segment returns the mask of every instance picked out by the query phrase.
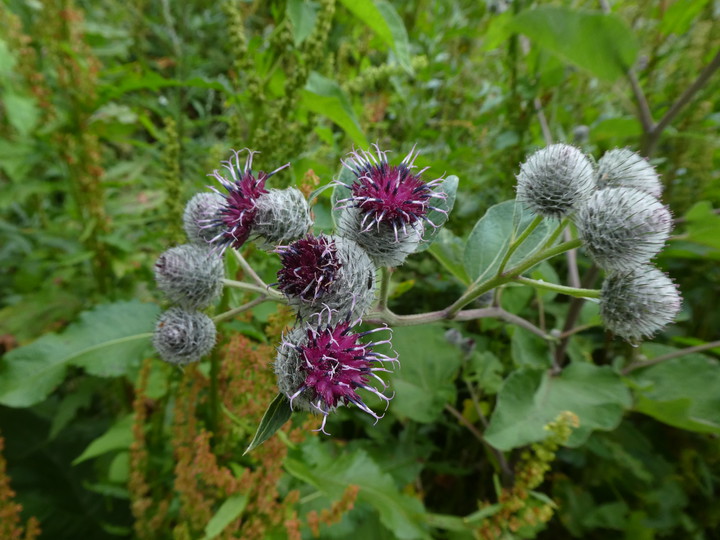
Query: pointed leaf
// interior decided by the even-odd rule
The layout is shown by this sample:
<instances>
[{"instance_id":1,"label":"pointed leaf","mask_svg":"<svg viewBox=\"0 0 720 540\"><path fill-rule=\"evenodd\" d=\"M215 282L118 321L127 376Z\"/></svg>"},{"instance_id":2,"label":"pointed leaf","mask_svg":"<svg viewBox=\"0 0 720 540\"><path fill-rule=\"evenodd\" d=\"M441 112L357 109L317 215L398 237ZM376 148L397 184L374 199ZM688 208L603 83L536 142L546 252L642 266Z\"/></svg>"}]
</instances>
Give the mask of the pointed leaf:
<instances>
[{"instance_id":1,"label":"pointed leaf","mask_svg":"<svg viewBox=\"0 0 720 540\"><path fill-rule=\"evenodd\" d=\"M289 401L284 394L279 393L273 400L266 411L250 444L243 454L244 455L258 447L269 438L290 419L292 412Z\"/></svg>"},{"instance_id":2,"label":"pointed leaf","mask_svg":"<svg viewBox=\"0 0 720 540\"><path fill-rule=\"evenodd\" d=\"M246 508L249 498L247 494L237 494L229 497L223 503L207 524L205 528L203 540L212 540L222 533L224 529L234 521L239 518L242 513Z\"/></svg>"}]
</instances>

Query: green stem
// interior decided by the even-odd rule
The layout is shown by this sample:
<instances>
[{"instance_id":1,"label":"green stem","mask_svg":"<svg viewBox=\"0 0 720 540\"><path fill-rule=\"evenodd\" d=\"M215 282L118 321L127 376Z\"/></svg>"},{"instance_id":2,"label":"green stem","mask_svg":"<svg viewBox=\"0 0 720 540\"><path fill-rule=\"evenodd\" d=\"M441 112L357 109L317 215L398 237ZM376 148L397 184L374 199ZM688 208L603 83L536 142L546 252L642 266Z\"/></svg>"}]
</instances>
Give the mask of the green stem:
<instances>
[{"instance_id":1,"label":"green stem","mask_svg":"<svg viewBox=\"0 0 720 540\"><path fill-rule=\"evenodd\" d=\"M528 237L540 224L542 221L542 216L536 216L532 222L528 226L510 245L498 269L497 273L498 275L502 274L512 255Z\"/></svg>"},{"instance_id":2,"label":"green stem","mask_svg":"<svg viewBox=\"0 0 720 540\"><path fill-rule=\"evenodd\" d=\"M548 248L552 246L563 231L569 223L569 219L565 218L560 222L558 226L548 239L543 247Z\"/></svg>"},{"instance_id":3,"label":"green stem","mask_svg":"<svg viewBox=\"0 0 720 540\"><path fill-rule=\"evenodd\" d=\"M452 318L465 306L486 292L510 281L532 267L545 260L567 251L581 246L583 242L579 239L575 239L541 251L523 261L517 266L484 282L477 285L472 284L461 297L445 310L448 318Z\"/></svg>"},{"instance_id":4,"label":"green stem","mask_svg":"<svg viewBox=\"0 0 720 540\"><path fill-rule=\"evenodd\" d=\"M237 315L254 307L262 303L269 301L273 301L282 302L282 300L275 300L266 296L264 296L253 300L236 308L229 310L213 317L213 321L217 324L225 321L231 319Z\"/></svg>"},{"instance_id":5,"label":"green stem","mask_svg":"<svg viewBox=\"0 0 720 540\"><path fill-rule=\"evenodd\" d=\"M239 281L227 279L223 279L222 281L225 286L239 289L264 295L271 300L279 302L284 302L284 297L279 293L271 289Z\"/></svg>"},{"instance_id":6,"label":"green stem","mask_svg":"<svg viewBox=\"0 0 720 540\"><path fill-rule=\"evenodd\" d=\"M380 269L381 275L381 279L380 292L378 304L378 311L385 311L387 307L388 303L389 288L390 282L390 271L388 267L383 267Z\"/></svg>"},{"instance_id":7,"label":"green stem","mask_svg":"<svg viewBox=\"0 0 720 540\"><path fill-rule=\"evenodd\" d=\"M250 265L240 252L236 249L232 249L232 251L242 268L246 275L250 276L251 279L259 286L266 289L268 286Z\"/></svg>"},{"instance_id":8,"label":"green stem","mask_svg":"<svg viewBox=\"0 0 720 540\"><path fill-rule=\"evenodd\" d=\"M594 289L587 289L570 287L520 276L512 279L516 282L531 286L535 288L556 292L570 296L586 298L600 298L600 290Z\"/></svg>"}]
</instances>

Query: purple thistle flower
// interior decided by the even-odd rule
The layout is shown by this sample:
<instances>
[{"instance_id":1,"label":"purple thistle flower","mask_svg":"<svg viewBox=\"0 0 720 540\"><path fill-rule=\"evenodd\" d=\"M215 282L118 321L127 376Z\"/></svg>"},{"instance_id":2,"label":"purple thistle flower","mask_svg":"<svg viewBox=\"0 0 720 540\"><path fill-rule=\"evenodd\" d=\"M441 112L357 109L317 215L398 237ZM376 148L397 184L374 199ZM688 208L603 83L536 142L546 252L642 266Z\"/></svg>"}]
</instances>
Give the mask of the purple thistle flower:
<instances>
[{"instance_id":1,"label":"purple thistle flower","mask_svg":"<svg viewBox=\"0 0 720 540\"><path fill-rule=\"evenodd\" d=\"M388 362L397 363L398 359L373 350L378 345L391 343L389 339L362 343L361 338L374 332L391 329L383 327L357 333L353 329L360 321L321 324L323 315L331 309L317 315L317 325L312 324L295 328L283 338L275 365L279 389L289 398L291 407L318 412L324 416L321 427L317 430L327 434L325 427L328 415L339 406L353 404L374 418L376 422L383 416L376 413L366 405L357 390L362 389L372 393L388 404L392 396L387 396L383 393L388 385L378 376L377 372L391 372L383 366ZM372 384L380 384L381 390Z\"/></svg>"},{"instance_id":2,"label":"purple thistle flower","mask_svg":"<svg viewBox=\"0 0 720 540\"><path fill-rule=\"evenodd\" d=\"M301 318L306 318L319 312L324 306L330 308L335 313L347 314L351 317L360 317L369 309L375 298L376 270L369 257L354 241L341 237L309 234L287 246L278 246L275 251L280 254L282 266L278 273L278 287Z\"/></svg>"},{"instance_id":3,"label":"purple thistle flower","mask_svg":"<svg viewBox=\"0 0 720 540\"><path fill-rule=\"evenodd\" d=\"M410 235L419 221L425 221L435 228L435 224L426 217L430 210L446 213L446 211L431 205L431 198L446 199L446 194L432 190L444 181L440 178L425 183L420 177L428 167L416 172L414 162L418 155L414 146L399 166L389 165L385 151L381 151L378 146L374 145L377 156L368 151L358 150L352 152L342 164L356 176L356 180L350 185L337 181L336 185L341 185L350 190L352 196L338 201L337 209L358 208L361 214L360 227L362 231L369 231L375 226L379 231L382 224L394 230L395 241L399 241L399 231L402 230L404 237ZM412 230L408 232L408 225Z\"/></svg>"},{"instance_id":4,"label":"purple thistle flower","mask_svg":"<svg viewBox=\"0 0 720 540\"><path fill-rule=\"evenodd\" d=\"M227 193L222 193L212 186L209 187L225 199L218 216L205 221L203 228L214 229L221 231L209 241L217 245L223 253L227 247L240 248L249 238L257 211L257 199L268 192L265 188L265 181L279 171L289 166L288 163L269 173L261 171L257 173L257 177L253 174L252 167L253 155L258 152L248 150L245 164L241 167L239 152L234 151L234 159L222 162L223 167L229 171L231 178L227 178L216 169L211 175L226 189Z\"/></svg>"},{"instance_id":5,"label":"purple thistle flower","mask_svg":"<svg viewBox=\"0 0 720 540\"><path fill-rule=\"evenodd\" d=\"M279 246L276 251L280 254L282 267L278 272L278 287L285 295L299 298L304 301L313 303L325 293L327 293L337 277L341 264L337 256L337 249L335 243L331 238L324 235L316 236L310 234L288 246Z\"/></svg>"}]
</instances>

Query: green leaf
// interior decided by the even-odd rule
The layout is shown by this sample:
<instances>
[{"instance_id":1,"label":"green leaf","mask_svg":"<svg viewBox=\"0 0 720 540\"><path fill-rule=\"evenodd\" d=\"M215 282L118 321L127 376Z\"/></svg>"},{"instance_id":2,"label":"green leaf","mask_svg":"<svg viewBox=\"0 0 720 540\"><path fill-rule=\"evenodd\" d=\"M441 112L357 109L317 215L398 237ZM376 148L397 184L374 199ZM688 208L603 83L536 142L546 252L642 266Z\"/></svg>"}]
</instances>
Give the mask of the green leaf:
<instances>
[{"instance_id":1,"label":"green leaf","mask_svg":"<svg viewBox=\"0 0 720 540\"><path fill-rule=\"evenodd\" d=\"M200 77L195 77L185 80L166 78L157 73L152 71L148 71L140 73L128 72L126 71L121 81L116 84L106 84L102 86L102 97L99 104L114 100L126 93L139 90L146 90L155 91L162 88L175 87L191 87L203 89L210 89L222 92L227 92L228 90L222 83L205 79Z\"/></svg>"},{"instance_id":2,"label":"green leaf","mask_svg":"<svg viewBox=\"0 0 720 540\"><path fill-rule=\"evenodd\" d=\"M552 362L547 342L524 328L518 327L514 327L512 331L511 344L512 359L515 366L521 368L526 367L538 369L549 368Z\"/></svg>"},{"instance_id":3,"label":"green leaf","mask_svg":"<svg viewBox=\"0 0 720 540\"><path fill-rule=\"evenodd\" d=\"M242 513L246 508L249 498L247 494L235 494L226 499L206 525L203 540L212 540L222 533L224 529L234 521L239 518Z\"/></svg>"},{"instance_id":4,"label":"green leaf","mask_svg":"<svg viewBox=\"0 0 720 540\"><path fill-rule=\"evenodd\" d=\"M378 511L382 523L398 538L404 539L417 538L430 539L424 525L424 508L420 500L400 492L389 474L383 471L364 449L356 449L339 455L328 451L328 445L315 440L306 442L303 446L303 461L289 457L285 461L285 467L290 474L301 480L310 484L332 498L339 499L349 485L359 486L358 500L369 504Z\"/></svg>"},{"instance_id":5,"label":"green leaf","mask_svg":"<svg viewBox=\"0 0 720 540\"><path fill-rule=\"evenodd\" d=\"M33 132L39 119L39 112L35 101L32 97L19 95L11 92L5 92L2 97L5 111L9 122L21 136L26 136Z\"/></svg>"},{"instance_id":6,"label":"green leaf","mask_svg":"<svg viewBox=\"0 0 720 540\"><path fill-rule=\"evenodd\" d=\"M664 423L683 429L705 433L720 433L720 363L699 354L693 354L661 362L656 365L632 373L631 379L635 384L635 410L648 415ZM653 344L645 344L642 351L650 358L673 352L674 348Z\"/></svg>"},{"instance_id":7,"label":"green leaf","mask_svg":"<svg viewBox=\"0 0 720 540\"><path fill-rule=\"evenodd\" d=\"M12 75L16 60L12 52L8 46L6 41L0 38L0 77L8 78Z\"/></svg>"},{"instance_id":8,"label":"green leaf","mask_svg":"<svg viewBox=\"0 0 720 540\"><path fill-rule=\"evenodd\" d=\"M465 517L463 520L470 524L477 523L481 522L487 518L492 516L499 512L504 506L500 504L493 504L484 507L477 511Z\"/></svg>"},{"instance_id":9,"label":"green leaf","mask_svg":"<svg viewBox=\"0 0 720 540\"><path fill-rule=\"evenodd\" d=\"M433 422L440 416L446 403L455 401L455 386L454 381L461 363L459 350L450 346L444 336L444 329L437 324L420 327L399 327L394 329L392 341L400 362L400 367L391 375L392 385L396 395L391 402L391 408L395 414L423 423Z\"/></svg>"},{"instance_id":10,"label":"green leaf","mask_svg":"<svg viewBox=\"0 0 720 540\"><path fill-rule=\"evenodd\" d=\"M132 430L134 415L130 414L121 419L109 428L109 430L89 444L85 450L71 464L76 465L85 461L115 450L128 449L133 441L133 435Z\"/></svg>"},{"instance_id":11,"label":"green leaf","mask_svg":"<svg viewBox=\"0 0 720 540\"><path fill-rule=\"evenodd\" d=\"M368 142L361 128L353 110L348 96L336 82L324 77L316 72L312 72L301 95L301 106L311 111L326 117L343 129L356 145L367 148Z\"/></svg>"},{"instance_id":12,"label":"green leaf","mask_svg":"<svg viewBox=\"0 0 720 540\"><path fill-rule=\"evenodd\" d=\"M474 528L462 518L457 516L441 514L427 513L425 517L426 522L433 528L458 532L465 532L470 531Z\"/></svg>"},{"instance_id":13,"label":"green leaf","mask_svg":"<svg viewBox=\"0 0 720 540\"><path fill-rule=\"evenodd\" d=\"M430 204L440 210L429 210L427 217L436 227L426 224L426 230L422 241L416 251L421 252L429 248L436 238L441 230L441 228L447 221L454 206L459 180L457 176L451 175L446 178L437 190L446 194L446 199L432 199ZM438 211L443 210L444 212Z\"/></svg>"},{"instance_id":14,"label":"green leaf","mask_svg":"<svg viewBox=\"0 0 720 540\"><path fill-rule=\"evenodd\" d=\"M485 215L478 221L470 234L465 248L464 259L465 270L471 280L478 281L492 277L497 271L504 256L513 238L517 237L533 220L533 216L514 200L500 203L489 208ZM547 223L543 221L513 254L509 262L508 267L516 265L537 250L551 233Z\"/></svg>"},{"instance_id":15,"label":"green leaf","mask_svg":"<svg viewBox=\"0 0 720 540\"><path fill-rule=\"evenodd\" d=\"M159 312L158 305L138 302L137 300L97 306L93 310L82 313L79 321L73 324L61 335L49 334L26 346L15 349L5 355L0 364L0 403L12 407L27 407L44 400L63 380L68 366L73 365L84 367L88 373L99 376L115 376L125 374L140 362L142 354L148 347L154 322Z\"/></svg>"},{"instance_id":16,"label":"green leaf","mask_svg":"<svg viewBox=\"0 0 720 540\"><path fill-rule=\"evenodd\" d=\"M505 451L534 442L544 440L548 434L543 428L564 411L571 411L579 417L580 425L571 435L567 445L573 447L581 445L594 430L613 430L621 422L624 410L631 405L630 393L617 374L608 366L597 367L591 364L573 363L564 369L560 376L551 376L549 372L525 368L512 373L500 390L496 407L485 435L487 442L498 449Z\"/></svg>"},{"instance_id":17,"label":"green leaf","mask_svg":"<svg viewBox=\"0 0 720 540\"><path fill-rule=\"evenodd\" d=\"M622 19L615 15L588 11L582 11L560 6L544 6L519 12L510 24L512 29L527 36L538 45L548 49L566 61L589 72L600 79L611 82L623 76L634 63L638 53L638 43L631 29Z\"/></svg>"},{"instance_id":18,"label":"green leaf","mask_svg":"<svg viewBox=\"0 0 720 540\"><path fill-rule=\"evenodd\" d=\"M460 281L463 285L469 285L470 281L463 265L463 256L465 248L465 243L446 228L442 228L438 233L428 250L441 264L447 270Z\"/></svg>"},{"instance_id":19,"label":"green leaf","mask_svg":"<svg viewBox=\"0 0 720 540\"><path fill-rule=\"evenodd\" d=\"M291 23L291 27L295 46L299 46L313 31L317 17L318 5L314 2L309 2L302 0L288 0L286 7L286 13Z\"/></svg>"},{"instance_id":20,"label":"green leaf","mask_svg":"<svg viewBox=\"0 0 720 540\"><path fill-rule=\"evenodd\" d=\"M390 3L380 0L376 2L372 0L340 0L343 5L353 14L361 20L373 30L381 40L394 50L399 63L407 70L411 70L410 61L408 35L401 18Z\"/></svg>"},{"instance_id":21,"label":"green leaf","mask_svg":"<svg viewBox=\"0 0 720 540\"><path fill-rule=\"evenodd\" d=\"M266 411L250 444L242 455L244 455L255 449L268 439L290 419L292 412L289 400L284 394L279 393L273 400Z\"/></svg>"},{"instance_id":22,"label":"green leaf","mask_svg":"<svg viewBox=\"0 0 720 540\"><path fill-rule=\"evenodd\" d=\"M720 251L720 234L717 233L720 229L720 215L716 214L710 202L708 201L701 201L692 206L685 215L687 234L684 240L710 247L716 250Z\"/></svg>"}]
</instances>

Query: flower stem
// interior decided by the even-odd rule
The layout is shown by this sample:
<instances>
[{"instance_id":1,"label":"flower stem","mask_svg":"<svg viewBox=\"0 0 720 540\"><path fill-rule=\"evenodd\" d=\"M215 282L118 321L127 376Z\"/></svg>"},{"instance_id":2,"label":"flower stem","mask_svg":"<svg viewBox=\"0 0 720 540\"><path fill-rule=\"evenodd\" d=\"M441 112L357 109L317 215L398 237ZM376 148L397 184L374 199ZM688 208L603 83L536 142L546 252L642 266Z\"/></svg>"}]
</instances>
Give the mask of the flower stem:
<instances>
[{"instance_id":1,"label":"flower stem","mask_svg":"<svg viewBox=\"0 0 720 540\"><path fill-rule=\"evenodd\" d=\"M542 221L542 216L536 216L532 222L526 228L510 245L498 269L497 273L498 275L502 274L512 255L529 236L540 224Z\"/></svg>"},{"instance_id":2,"label":"flower stem","mask_svg":"<svg viewBox=\"0 0 720 540\"><path fill-rule=\"evenodd\" d=\"M383 267L380 269L381 275L381 279L380 292L378 304L378 311L385 311L387 308L390 280L390 271L388 267Z\"/></svg>"},{"instance_id":3,"label":"flower stem","mask_svg":"<svg viewBox=\"0 0 720 540\"><path fill-rule=\"evenodd\" d=\"M256 285L239 281L227 279L223 279L222 281L225 286L239 289L261 294L265 296L270 300L278 302L284 302L284 297L279 293L269 288L266 288Z\"/></svg>"},{"instance_id":4,"label":"flower stem","mask_svg":"<svg viewBox=\"0 0 720 540\"><path fill-rule=\"evenodd\" d=\"M586 298L600 298L600 290L594 289L587 289L570 287L520 276L512 279L516 282L531 286L535 288L556 292L570 296Z\"/></svg>"},{"instance_id":5,"label":"flower stem","mask_svg":"<svg viewBox=\"0 0 720 540\"><path fill-rule=\"evenodd\" d=\"M265 296L253 300L236 308L231 309L216 316L212 319L216 324L231 319L237 315L254 307L262 303L269 301L273 301L282 302L282 300L275 300Z\"/></svg>"},{"instance_id":6,"label":"flower stem","mask_svg":"<svg viewBox=\"0 0 720 540\"><path fill-rule=\"evenodd\" d=\"M231 249L242 268L245 273L259 286L265 289L269 286L264 282L238 250Z\"/></svg>"}]
</instances>

